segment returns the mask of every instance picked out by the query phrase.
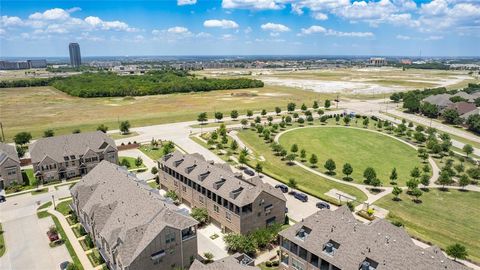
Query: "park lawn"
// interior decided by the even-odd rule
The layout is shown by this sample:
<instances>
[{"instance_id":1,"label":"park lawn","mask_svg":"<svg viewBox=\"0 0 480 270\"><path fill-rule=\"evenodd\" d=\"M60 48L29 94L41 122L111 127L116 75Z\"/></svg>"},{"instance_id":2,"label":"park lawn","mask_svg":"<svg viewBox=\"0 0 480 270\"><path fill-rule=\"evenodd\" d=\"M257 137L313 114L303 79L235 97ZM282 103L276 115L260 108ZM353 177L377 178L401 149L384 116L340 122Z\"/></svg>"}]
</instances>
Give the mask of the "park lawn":
<instances>
[{"instance_id":1,"label":"park lawn","mask_svg":"<svg viewBox=\"0 0 480 270\"><path fill-rule=\"evenodd\" d=\"M2 227L1 222L0 225L0 256L1 258L4 254L6 250L5 240L4 239Z\"/></svg>"},{"instance_id":2,"label":"park lawn","mask_svg":"<svg viewBox=\"0 0 480 270\"><path fill-rule=\"evenodd\" d=\"M146 168L144 164L143 163L139 166L136 166L135 162L136 158L130 157L120 156L119 158L119 162L121 165L122 160L128 160L130 167L127 169L141 169Z\"/></svg>"},{"instance_id":3,"label":"park lawn","mask_svg":"<svg viewBox=\"0 0 480 270\"><path fill-rule=\"evenodd\" d=\"M465 192L452 189L446 192L436 189L430 189L430 192L424 192L420 198L422 203L418 204L414 203L405 193L399 197L403 200L398 202L392 200L393 196L389 195L376 202L375 204L390 211L389 219L400 221L404 224L409 234L439 246L443 249L452 244L459 243L466 246L469 254L468 258L476 262L480 262L480 240L478 228L480 228L480 197L478 192Z\"/></svg>"},{"instance_id":4,"label":"park lawn","mask_svg":"<svg viewBox=\"0 0 480 270\"><path fill-rule=\"evenodd\" d=\"M313 127L293 130L285 133L279 138L279 142L289 151L293 144L297 144L300 149L307 149L307 161L312 153L317 154L319 171L326 172L324 165L326 160L332 158L336 164L336 177L341 179L345 176L342 172L343 164L350 163L353 168L353 174L350 176L358 183L363 183L364 178L363 173L367 167L371 167L375 169L377 176L382 182L384 186L390 186L389 176L393 168L396 167L398 175L398 184L403 187L410 177L410 171L416 166L420 168L424 165L421 159L417 157L417 151L404 143L379 133L354 128L334 127Z\"/></svg>"},{"instance_id":5,"label":"park lawn","mask_svg":"<svg viewBox=\"0 0 480 270\"><path fill-rule=\"evenodd\" d=\"M326 200L331 201L335 198L323 194L332 189L336 189L356 197L358 201L363 201L367 199L367 196L357 188L329 180L308 171L298 166L289 166L283 161L279 157L275 156L269 145L263 142L263 139L258 137L258 134L251 130L244 130L238 133L238 137L243 141L246 146L254 152L253 154L258 157L263 156L266 161L261 163L263 167L263 172L268 175L284 183L288 183L289 179L293 178L297 181L299 189L314 196ZM255 167L257 160L249 160L248 163L250 166Z\"/></svg>"},{"instance_id":6,"label":"park lawn","mask_svg":"<svg viewBox=\"0 0 480 270\"><path fill-rule=\"evenodd\" d=\"M71 210L70 206L69 206L72 201L71 199L60 202L56 206L56 210L61 213L65 216L69 215Z\"/></svg>"},{"instance_id":7,"label":"park lawn","mask_svg":"<svg viewBox=\"0 0 480 270\"><path fill-rule=\"evenodd\" d=\"M231 110L238 110L241 115L245 115L247 109L257 111L263 109L273 111L276 106L280 106L285 111L287 103L292 102L299 104L305 103L311 106L313 100L333 99L335 94L324 94L287 87L268 85L262 88L234 90L224 90L196 93L187 93L147 96L128 98L119 97L87 98L74 97L50 87L8 88L0 89L0 106L2 110L2 122L7 142L11 141L16 133L24 131L31 132L34 138L41 138L45 129L53 129L56 135L69 134L75 129L79 129L83 132L96 130L100 124L106 125L111 130L119 128L119 121L129 120L133 127L187 121L195 121L200 112L207 112L209 117L213 119L213 112L223 112L226 116L230 114ZM18 117L20 115L29 117Z\"/></svg>"}]
</instances>

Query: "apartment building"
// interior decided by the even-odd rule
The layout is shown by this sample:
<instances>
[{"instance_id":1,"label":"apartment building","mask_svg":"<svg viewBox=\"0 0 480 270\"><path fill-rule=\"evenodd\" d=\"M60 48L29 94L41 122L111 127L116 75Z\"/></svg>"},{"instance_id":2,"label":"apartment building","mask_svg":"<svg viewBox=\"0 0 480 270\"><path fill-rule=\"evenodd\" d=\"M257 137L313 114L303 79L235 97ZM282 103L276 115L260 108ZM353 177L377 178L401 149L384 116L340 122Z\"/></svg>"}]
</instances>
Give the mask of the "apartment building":
<instances>
[{"instance_id":1,"label":"apartment building","mask_svg":"<svg viewBox=\"0 0 480 270\"><path fill-rule=\"evenodd\" d=\"M258 177L243 179L240 174L235 174L227 164L216 164L210 161L206 161L203 156L196 154L184 154L177 151L163 157L158 161L160 185L162 189L174 191L184 203L193 208L206 208L211 221L221 227L224 232L232 232L245 234L259 228L263 228L271 224L284 222L286 203L286 199L282 192L265 183Z\"/></svg>"},{"instance_id":2,"label":"apartment building","mask_svg":"<svg viewBox=\"0 0 480 270\"><path fill-rule=\"evenodd\" d=\"M197 260L194 261L189 270L222 270L226 269L231 270L260 270L260 268L254 265L254 260L248 256L244 254L237 253L235 254L221 259L208 264L204 264Z\"/></svg>"},{"instance_id":3,"label":"apartment building","mask_svg":"<svg viewBox=\"0 0 480 270\"><path fill-rule=\"evenodd\" d=\"M11 185L12 183L23 184L23 180L21 172L20 163L18 155L15 147L11 145L0 143L0 191L6 187Z\"/></svg>"},{"instance_id":4,"label":"apartment building","mask_svg":"<svg viewBox=\"0 0 480 270\"><path fill-rule=\"evenodd\" d=\"M42 182L46 182L56 180L68 179L85 175L91 170L100 162L104 160L117 164L118 162L118 150L113 140L104 133L100 131L92 132L74 134L44 138L38 140L30 145L29 149L35 177Z\"/></svg>"},{"instance_id":5,"label":"apartment building","mask_svg":"<svg viewBox=\"0 0 480 270\"><path fill-rule=\"evenodd\" d=\"M362 223L356 219L347 207L343 206L334 211L326 210L321 210L289 228L279 233L281 245L280 250L280 269L307 270L319 269L324 270L392 270L405 269L428 270L434 269L453 270L468 269L462 265L447 258L437 246L424 249L416 245L404 229L395 226L383 219L378 219L367 224Z\"/></svg>"},{"instance_id":6,"label":"apartment building","mask_svg":"<svg viewBox=\"0 0 480 270\"><path fill-rule=\"evenodd\" d=\"M134 174L130 173L124 168L106 161L102 161L70 190L73 200L71 205L81 223L89 234L105 260L109 269L114 270L147 270L187 269L195 259L197 255L197 240L196 231L198 222L189 216L187 212L180 209L160 195L157 189L151 189L145 181L137 179Z\"/></svg>"}]
</instances>

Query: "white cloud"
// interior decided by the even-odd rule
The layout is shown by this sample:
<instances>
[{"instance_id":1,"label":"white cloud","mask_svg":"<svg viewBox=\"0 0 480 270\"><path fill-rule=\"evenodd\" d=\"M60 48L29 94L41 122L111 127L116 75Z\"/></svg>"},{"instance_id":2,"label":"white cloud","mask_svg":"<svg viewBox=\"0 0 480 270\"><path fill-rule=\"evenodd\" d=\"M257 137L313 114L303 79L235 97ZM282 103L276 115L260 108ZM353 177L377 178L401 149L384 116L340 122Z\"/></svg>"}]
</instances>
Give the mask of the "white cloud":
<instances>
[{"instance_id":1,"label":"white cloud","mask_svg":"<svg viewBox=\"0 0 480 270\"><path fill-rule=\"evenodd\" d=\"M10 16L2 15L0 21L0 26L4 27L15 26L19 26L23 25L23 21L18 17L17 16L13 16L9 17Z\"/></svg>"},{"instance_id":2,"label":"white cloud","mask_svg":"<svg viewBox=\"0 0 480 270\"><path fill-rule=\"evenodd\" d=\"M196 37L201 38L209 38L213 36L209 33L203 32L199 32L201 33L196 34Z\"/></svg>"},{"instance_id":3,"label":"white cloud","mask_svg":"<svg viewBox=\"0 0 480 270\"><path fill-rule=\"evenodd\" d=\"M398 35L397 34L396 39L403 40L409 40L412 38L409 36L402 35Z\"/></svg>"},{"instance_id":4,"label":"white cloud","mask_svg":"<svg viewBox=\"0 0 480 270\"><path fill-rule=\"evenodd\" d=\"M441 40L445 37L441 36L437 36L435 34L434 36L430 36L426 38L425 39L425 40L430 41Z\"/></svg>"},{"instance_id":5,"label":"white cloud","mask_svg":"<svg viewBox=\"0 0 480 270\"><path fill-rule=\"evenodd\" d=\"M319 12L314 14L313 13L313 18L317 20L328 20L328 15L324 13Z\"/></svg>"},{"instance_id":6,"label":"white cloud","mask_svg":"<svg viewBox=\"0 0 480 270\"><path fill-rule=\"evenodd\" d=\"M278 24L269 22L270 23L268 23L261 25L261 29L266 30L264 31L279 32L286 32L290 31L290 28L282 24Z\"/></svg>"},{"instance_id":7,"label":"white cloud","mask_svg":"<svg viewBox=\"0 0 480 270\"><path fill-rule=\"evenodd\" d=\"M197 3L197 0L177 0L177 5L181 6L184 5L193 5Z\"/></svg>"},{"instance_id":8,"label":"white cloud","mask_svg":"<svg viewBox=\"0 0 480 270\"><path fill-rule=\"evenodd\" d=\"M32 13L29 17L29 19L36 20L65 20L69 18L70 17L70 13L63 9L59 8L54 8L44 11L43 13L39 12Z\"/></svg>"},{"instance_id":9,"label":"white cloud","mask_svg":"<svg viewBox=\"0 0 480 270\"><path fill-rule=\"evenodd\" d=\"M235 37L233 35L229 34L225 34L223 35L222 35L221 39L224 40L228 41L235 40Z\"/></svg>"},{"instance_id":10,"label":"white cloud","mask_svg":"<svg viewBox=\"0 0 480 270\"><path fill-rule=\"evenodd\" d=\"M243 9L264 10L275 10L282 9L286 6L284 4L290 0L223 0L222 2L222 6L223 8L232 9Z\"/></svg>"},{"instance_id":11,"label":"white cloud","mask_svg":"<svg viewBox=\"0 0 480 270\"><path fill-rule=\"evenodd\" d=\"M169 28L167 30L168 33L180 34L184 34L189 33L189 32L188 28L177 26Z\"/></svg>"},{"instance_id":12,"label":"white cloud","mask_svg":"<svg viewBox=\"0 0 480 270\"><path fill-rule=\"evenodd\" d=\"M324 27L316 25L314 25L307 28L302 28L301 30L301 34L306 35L308 35L316 33L325 33L326 31L326 29Z\"/></svg>"},{"instance_id":13,"label":"white cloud","mask_svg":"<svg viewBox=\"0 0 480 270\"><path fill-rule=\"evenodd\" d=\"M129 27L127 23L119 21L104 21L98 17L90 16L89 16L84 19L86 23L93 27L97 29L108 30L124 31L131 32L135 32L139 30L134 28Z\"/></svg>"},{"instance_id":14,"label":"white cloud","mask_svg":"<svg viewBox=\"0 0 480 270\"><path fill-rule=\"evenodd\" d=\"M343 37L358 37L362 38L367 37L373 37L374 35L373 33L369 32L346 32L338 31L330 29L327 29L321 26L315 25L312 26L308 28L303 28L301 29L301 33L298 35L309 35L319 33L324 33L325 35Z\"/></svg>"},{"instance_id":15,"label":"white cloud","mask_svg":"<svg viewBox=\"0 0 480 270\"><path fill-rule=\"evenodd\" d=\"M232 28L238 28L239 26L235 21L222 19L223 20L212 19L214 20L208 20L204 21L204 27L216 27L225 29Z\"/></svg>"}]
</instances>

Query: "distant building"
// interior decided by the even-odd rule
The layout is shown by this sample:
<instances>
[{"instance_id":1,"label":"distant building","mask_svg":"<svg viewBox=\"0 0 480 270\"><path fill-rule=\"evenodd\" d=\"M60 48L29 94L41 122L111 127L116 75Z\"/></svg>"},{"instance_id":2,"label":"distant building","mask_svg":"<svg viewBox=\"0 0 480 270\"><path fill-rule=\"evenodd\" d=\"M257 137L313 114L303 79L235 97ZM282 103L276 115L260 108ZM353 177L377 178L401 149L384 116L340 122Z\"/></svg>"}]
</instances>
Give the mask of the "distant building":
<instances>
[{"instance_id":1,"label":"distant building","mask_svg":"<svg viewBox=\"0 0 480 270\"><path fill-rule=\"evenodd\" d=\"M23 180L20 167L20 163L16 149L14 146L2 143L0 143L0 190L1 190L15 182L15 183L19 184L23 184Z\"/></svg>"},{"instance_id":2,"label":"distant building","mask_svg":"<svg viewBox=\"0 0 480 270\"><path fill-rule=\"evenodd\" d=\"M211 221L221 227L223 231L245 234L259 228L263 228L274 223L283 223L285 217L286 199L282 192L270 185L263 182L258 176L244 180L241 174L234 174L228 164L215 164L206 160L200 154L184 154L177 151L163 157L158 161L159 173L159 179L162 189L174 191L183 202L192 208L206 208Z\"/></svg>"},{"instance_id":3,"label":"distant building","mask_svg":"<svg viewBox=\"0 0 480 270\"><path fill-rule=\"evenodd\" d=\"M81 66L81 58L80 47L78 43L71 43L70 42L69 47L70 63L72 67L77 68Z\"/></svg>"},{"instance_id":4,"label":"distant building","mask_svg":"<svg viewBox=\"0 0 480 270\"><path fill-rule=\"evenodd\" d=\"M17 61L0 61L0 70L19 70L23 69L40 68L46 68L47 64L46 60L44 59L42 60L37 60Z\"/></svg>"},{"instance_id":5,"label":"distant building","mask_svg":"<svg viewBox=\"0 0 480 270\"><path fill-rule=\"evenodd\" d=\"M30 68L46 68L47 66L47 61L44 59L40 59L42 60L27 60L28 63Z\"/></svg>"},{"instance_id":6,"label":"distant building","mask_svg":"<svg viewBox=\"0 0 480 270\"><path fill-rule=\"evenodd\" d=\"M97 165L101 160L106 160L112 163L118 163L118 151L114 141L104 133L100 131L90 132L66 135L44 138L38 140L30 145L29 149L35 177L41 182L66 179L85 175Z\"/></svg>"},{"instance_id":7,"label":"distant building","mask_svg":"<svg viewBox=\"0 0 480 270\"><path fill-rule=\"evenodd\" d=\"M279 236L281 245L280 250L280 270L307 270L311 269L332 270L394 270L405 269L428 270L434 269L453 270L467 270L468 268L446 257L438 247L433 246L425 249L417 246L403 228L396 227L384 219L377 219L367 224L357 221L347 206L343 206L334 211L328 210L321 210L289 228L280 232Z\"/></svg>"},{"instance_id":8,"label":"distant building","mask_svg":"<svg viewBox=\"0 0 480 270\"><path fill-rule=\"evenodd\" d=\"M410 59L401 59L400 62L401 64L406 65L411 65L412 64L412 60Z\"/></svg>"},{"instance_id":9,"label":"distant building","mask_svg":"<svg viewBox=\"0 0 480 270\"><path fill-rule=\"evenodd\" d=\"M387 62L385 58L370 58L368 64L369 62L369 65L379 66L383 66L387 64Z\"/></svg>"},{"instance_id":10,"label":"distant building","mask_svg":"<svg viewBox=\"0 0 480 270\"><path fill-rule=\"evenodd\" d=\"M238 253L227 257L208 264L204 264L197 260L194 261L189 270L225 270L223 269L232 270L260 270L259 267L254 266L254 260L248 256L244 254Z\"/></svg>"},{"instance_id":11,"label":"distant building","mask_svg":"<svg viewBox=\"0 0 480 270\"><path fill-rule=\"evenodd\" d=\"M198 222L191 217L184 210L180 209L169 200L160 195L158 189L153 189L144 181L139 179L124 168L106 161L103 161L71 188L72 201L71 205L81 223L92 239L106 263L108 269L115 270L146 270L187 269L197 256L197 238L196 231Z\"/></svg>"}]
</instances>

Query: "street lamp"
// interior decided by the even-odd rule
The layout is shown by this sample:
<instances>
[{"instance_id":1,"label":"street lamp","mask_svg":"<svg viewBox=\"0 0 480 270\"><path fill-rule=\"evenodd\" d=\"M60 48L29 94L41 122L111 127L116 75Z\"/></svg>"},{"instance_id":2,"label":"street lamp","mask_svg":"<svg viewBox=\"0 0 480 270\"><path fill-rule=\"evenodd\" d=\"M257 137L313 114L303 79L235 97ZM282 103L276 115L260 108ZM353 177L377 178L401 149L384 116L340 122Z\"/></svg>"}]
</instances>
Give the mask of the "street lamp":
<instances>
[{"instance_id":1,"label":"street lamp","mask_svg":"<svg viewBox=\"0 0 480 270\"><path fill-rule=\"evenodd\" d=\"M53 194L52 196L52 200L54 208L55 210L56 208L54 196Z\"/></svg>"}]
</instances>

